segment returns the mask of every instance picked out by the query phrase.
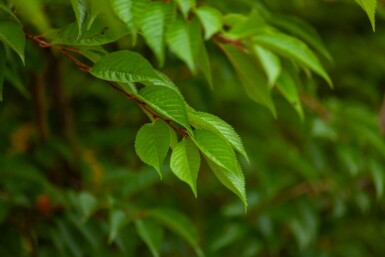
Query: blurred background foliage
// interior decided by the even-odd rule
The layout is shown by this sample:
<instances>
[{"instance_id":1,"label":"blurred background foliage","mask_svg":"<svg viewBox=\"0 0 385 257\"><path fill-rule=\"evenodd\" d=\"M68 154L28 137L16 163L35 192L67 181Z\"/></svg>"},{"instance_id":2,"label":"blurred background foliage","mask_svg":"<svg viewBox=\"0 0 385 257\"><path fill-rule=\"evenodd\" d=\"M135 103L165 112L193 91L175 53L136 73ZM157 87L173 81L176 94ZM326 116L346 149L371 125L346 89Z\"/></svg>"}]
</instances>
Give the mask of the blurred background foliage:
<instances>
[{"instance_id":1,"label":"blurred background foliage","mask_svg":"<svg viewBox=\"0 0 385 257\"><path fill-rule=\"evenodd\" d=\"M240 88L229 63L212 43L207 44L213 70L214 91L210 90L202 75L193 76L186 66L169 53L163 71L176 83L189 103L197 109L215 114L234 126L242 138L252 163L242 162L246 177L249 207L246 215L241 202L218 182L206 166L202 167L198 179L198 199L169 170L168 163L162 182L154 170L143 164L136 155L133 147L136 131L148 120L137 106L98 81L81 72L61 56L55 56L27 41L25 69L10 62L9 70L21 75L6 79L0 114L0 256L151 256L152 251L146 247L144 231L150 231L153 243L158 244L162 256L193 256L202 249L206 256L315 256L382 256L385 251L384 191L385 175L385 143L379 127L379 116L384 93L385 73L385 8L380 0L377 12L377 26L374 34L366 15L354 1L314 0L244 0L240 1L204 1L209 5L219 8L223 13L236 12L247 14L253 8L264 6L277 17L291 16L305 20L318 31L334 61L323 60L336 88L331 89L319 77L305 77L300 86L305 115L304 121L277 92L273 96L278 115L276 120L266 108L251 101ZM61 1L47 0L46 14L56 27L73 19L71 7L59 5ZM138 47L144 54L150 50L140 41ZM62 12L67 7L68 17L55 15ZM196 237L200 247L193 245ZM17 65L17 55L11 55Z\"/></svg>"}]
</instances>

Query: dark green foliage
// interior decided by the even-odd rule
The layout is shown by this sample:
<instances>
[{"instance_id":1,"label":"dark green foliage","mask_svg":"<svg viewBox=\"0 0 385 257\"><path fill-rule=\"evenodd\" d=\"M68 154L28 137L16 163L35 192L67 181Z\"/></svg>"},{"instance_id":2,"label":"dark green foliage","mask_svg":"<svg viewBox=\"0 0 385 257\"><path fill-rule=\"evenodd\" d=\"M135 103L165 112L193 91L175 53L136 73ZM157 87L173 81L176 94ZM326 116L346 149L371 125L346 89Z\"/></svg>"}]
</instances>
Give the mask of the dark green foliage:
<instances>
[{"instance_id":1,"label":"dark green foliage","mask_svg":"<svg viewBox=\"0 0 385 257\"><path fill-rule=\"evenodd\" d=\"M338 1L252 0L233 1L159 0L0 0L0 112L0 256L219 256L382 256L384 252L385 224L383 220L385 171L385 144L378 122L383 90L385 64L379 53L385 52L382 21L385 11L375 0ZM376 34L371 31L368 18L374 31L376 10L378 22Z\"/></svg>"}]
</instances>

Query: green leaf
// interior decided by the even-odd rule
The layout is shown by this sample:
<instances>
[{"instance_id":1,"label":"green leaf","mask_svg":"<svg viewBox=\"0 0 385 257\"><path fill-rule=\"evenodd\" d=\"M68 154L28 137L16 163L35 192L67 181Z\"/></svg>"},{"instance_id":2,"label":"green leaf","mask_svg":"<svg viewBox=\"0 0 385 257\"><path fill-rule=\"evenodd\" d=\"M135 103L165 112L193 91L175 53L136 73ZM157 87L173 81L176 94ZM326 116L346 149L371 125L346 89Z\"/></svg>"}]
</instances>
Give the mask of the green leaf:
<instances>
[{"instance_id":1,"label":"green leaf","mask_svg":"<svg viewBox=\"0 0 385 257\"><path fill-rule=\"evenodd\" d=\"M158 75L148 61L138 53L125 50L117 51L106 55L100 58L94 65L90 73L94 76L101 79L105 80L125 83L136 82L140 82L153 79L158 80L160 79Z\"/></svg>"},{"instance_id":2,"label":"green leaf","mask_svg":"<svg viewBox=\"0 0 385 257\"><path fill-rule=\"evenodd\" d=\"M79 205L81 212L83 216L82 220L86 221L97 208L98 204L97 199L91 194L87 192L81 192L78 197Z\"/></svg>"},{"instance_id":3,"label":"green leaf","mask_svg":"<svg viewBox=\"0 0 385 257\"><path fill-rule=\"evenodd\" d=\"M161 170L163 163L168 151L170 142L170 137L168 125L158 118L154 123L148 124L143 125L138 132L136 136L135 143L135 149L138 155L142 161L156 169L162 179Z\"/></svg>"},{"instance_id":4,"label":"green leaf","mask_svg":"<svg viewBox=\"0 0 385 257\"><path fill-rule=\"evenodd\" d=\"M259 46L254 46L253 50L255 54L258 58L265 72L266 76L267 74L268 82L271 89L275 84L280 74L281 70L281 63L279 57L274 54L271 52Z\"/></svg>"},{"instance_id":5,"label":"green leaf","mask_svg":"<svg viewBox=\"0 0 385 257\"><path fill-rule=\"evenodd\" d=\"M290 74L286 71L282 71L282 72L277 82L277 88L298 113L302 121L304 119L304 115L301 103L296 84L294 80Z\"/></svg>"},{"instance_id":6,"label":"green leaf","mask_svg":"<svg viewBox=\"0 0 385 257\"><path fill-rule=\"evenodd\" d=\"M5 74L6 62L6 54L5 50L4 45L0 43L0 56L2 56L2 58L0 58L0 101L3 101L3 86Z\"/></svg>"},{"instance_id":7,"label":"green leaf","mask_svg":"<svg viewBox=\"0 0 385 257\"><path fill-rule=\"evenodd\" d=\"M373 159L369 163L372 176L375 187L377 196L377 199L380 199L382 197L384 190L384 185L385 181L384 170L380 163Z\"/></svg>"},{"instance_id":8,"label":"green leaf","mask_svg":"<svg viewBox=\"0 0 385 257\"><path fill-rule=\"evenodd\" d=\"M0 20L0 40L5 44L11 47L18 55L21 59L24 65L25 61L24 53L25 49L25 38L24 33L21 26L18 22L9 20L1 19Z\"/></svg>"},{"instance_id":9,"label":"green leaf","mask_svg":"<svg viewBox=\"0 0 385 257\"><path fill-rule=\"evenodd\" d=\"M88 9L86 0L71 0L71 2L76 18L78 26L78 32L79 30L78 36L80 36L83 32L85 25L86 20L88 15Z\"/></svg>"},{"instance_id":10,"label":"green leaf","mask_svg":"<svg viewBox=\"0 0 385 257\"><path fill-rule=\"evenodd\" d=\"M251 57L234 46L230 45L220 45L232 64L237 74L249 97L255 101L267 107L272 113L275 118L276 114L276 111L270 95L269 87L266 79L264 75L261 70L259 70L255 62L251 58Z\"/></svg>"},{"instance_id":11,"label":"green leaf","mask_svg":"<svg viewBox=\"0 0 385 257\"><path fill-rule=\"evenodd\" d=\"M218 117L209 113L193 111L189 110L188 115L189 122L196 128L209 130L218 134L222 136L233 146L235 150L242 154L247 161L249 162L248 156L244 148L242 141L240 137L236 132L233 127Z\"/></svg>"},{"instance_id":12,"label":"green leaf","mask_svg":"<svg viewBox=\"0 0 385 257\"><path fill-rule=\"evenodd\" d=\"M178 143L178 138L177 134L173 128L169 126L170 138L170 145L171 149L174 149L175 147Z\"/></svg>"},{"instance_id":13,"label":"green leaf","mask_svg":"<svg viewBox=\"0 0 385 257\"><path fill-rule=\"evenodd\" d=\"M166 227L187 241L194 249L198 256L202 257L204 255L198 244L198 234L193 223L185 216L179 212L175 210L171 209L155 209L154 210L150 210L147 214L152 217L156 219L160 222Z\"/></svg>"},{"instance_id":14,"label":"green leaf","mask_svg":"<svg viewBox=\"0 0 385 257\"><path fill-rule=\"evenodd\" d=\"M124 22L127 27L130 31L133 31L135 26L134 21L133 6L136 1L134 0L111 0L111 5L114 12L121 21Z\"/></svg>"},{"instance_id":15,"label":"green leaf","mask_svg":"<svg viewBox=\"0 0 385 257\"><path fill-rule=\"evenodd\" d=\"M236 158L233 150L226 140L226 139L222 137L216 133L208 130L202 129L196 129L194 132L194 136L193 140L201 151L207 158L210 166L214 173L221 182L223 184L240 198L244 204L245 208L247 207L247 204L245 188L245 181L243 173L239 164Z\"/></svg>"},{"instance_id":16,"label":"green leaf","mask_svg":"<svg viewBox=\"0 0 385 257\"><path fill-rule=\"evenodd\" d=\"M188 122L186 109L184 101L180 94L173 90L167 87L155 86L144 87L144 88L140 90L139 95L150 108L154 110L159 114L164 117L169 119L181 125L190 131L191 130L190 126Z\"/></svg>"},{"instance_id":17,"label":"green leaf","mask_svg":"<svg viewBox=\"0 0 385 257\"><path fill-rule=\"evenodd\" d=\"M144 16L141 25L141 29L144 38L147 44L151 49L154 53L157 59L159 65L161 68L164 64L165 54L165 39L166 19L167 17L165 4L158 2L151 4Z\"/></svg>"},{"instance_id":18,"label":"green leaf","mask_svg":"<svg viewBox=\"0 0 385 257\"><path fill-rule=\"evenodd\" d=\"M189 138L185 138L175 146L172 152L170 163L171 170L178 178L190 185L190 186L196 198L197 197L196 180L197 182L198 173L200 165L200 156L198 148L195 145Z\"/></svg>"},{"instance_id":19,"label":"green leaf","mask_svg":"<svg viewBox=\"0 0 385 257\"><path fill-rule=\"evenodd\" d=\"M375 30L375 15L377 4L377 0L356 0L356 1L363 9L367 14L372 26L374 32Z\"/></svg>"},{"instance_id":20,"label":"green leaf","mask_svg":"<svg viewBox=\"0 0 385 257\"><path fill-rule=\"evenodd\" d=\"M318 59L313 52L309 49L307 45L300 40L296 38L280 33L269 32L271 33L260 34L253 37L254 42L283 56L294 60L308 68L324 78L327 82L332 88L332 83L330 78L325 70L322 66Z\"/></svg>"},{"instance_id":21,"label":"green leaf","mask_svg":"<svg viewBox=\"0 0 385 257\"><path fill-rule=\"evenodd\" d=\"M151 252L154 257L159 257L160 255L160 247L163 237L163 231L162 227L161 227L155 223L147 219L142 219L144 220L136 220L135 223L136 229L139 236L145 243Z\"/></svg>"},{"instance_id":22,"label":"green leaf","mask_svg":"<svg viewBox=\"0 0 385 257\"><path fill-rule=\"evenodd\" d=\"M129 220L125 212L121 210L113 210L110 212L109 223L109 236L108 241L109 243L113 242L118 234L124 227L126 225L129 223Z\"/></svg>"},{"instance_id":23,"label":"green leaf","mask_svg":"<svg viewBox=\"0 0 385 257\"><path fill-rule=\"evenodd\" d=\"M166 34L166 40L169 47L172 52L185 62L191 71L195 71L194 58L194 51L191 40L190 30L189 23L180 19L176 19L168 28Z\"/></svg>"},{"instance_id":24,"label":"green leaf","mask_svg":"<svg viewBox=\"0 0 385 257\"><path fill-rule=\"evenodd\" d=\"M81 47L78 49L80 54L87 58L93 62L95 63L95 62L99 61L101 57L102 57L109 53L101 46L87 46L85 47Z\"/></svg>"},{"instance_id":25,"label":"green leaf","mask_svg":"<svg viewBox=\"0 0 385 257\"><path fill-rule=\"evenodd\" d=\"M44 6L42 5L42 1L36 0L27 0L29 1L21 0L10 0L15 6L17 13L24 18L24 20L31 22L40 32L40 33L44 33L50 30L51 30L50 24L49 23L49 19L48 19L44 10Z\"/></svg>"},{"instance_id":26,"label":"green leaf","mask_svg":"<svg viewBox=\"0 0 385 257\"><path fill-rule=\"evenodd\" d=\"M145 13L146 13L149 2L148 0L112 0L111 5L114 12L118 17L126 26L128 30L132 33L133 39L135 45L136 39L137 29L141 22Z\"/></svg>"},{"instance_id":27,"label":"green leaf","mask_svg":"<svg viewBox=\"0 0 385 257\"><path fill-rule=\"evenodd\" d=\"M196 62L199 69L202 70L203 73L208 83L210 88L213 89L213 85L211 68L208 54L204 43L203 40L200 40L200 43L198 47L198 51L196 57Z\"/></svg>"},{"instance_id":28,"label":"green leaf","mask_svg":"<svg viewBox=\"0 0 385 257\"><path fill-rule=\"evenodd\" d=\"M270 21L274 25L302 39L311 47L316 50L326 58L330 62L332 62L332 58L329 52L326 48L321 38L315 29L303 20L296 17L285 16L283 17L277 17L276 15L272 15Z\"/></svg>"},{"instance_id":29,"label":"green leaf","mask_svg":"<svg viewBox=\"0 0 385 257\"><path fill-rule=\"evenodd\" d=\"M195 0L176 0L177 3L183 15L186 20L188 19L188 14L191 9L195 8L196 2L195 4Z\"/></svg>"},{"instance_id":30,"label":"green leaf","mask_svg":"<svg viewBox=\"0 0 385 257\"><path fill-rule=\"evenodd\" d=\"M204 6L196 9L196 13L202 24L204 29L205 35L205 39L207 40L211 38L211 37L222 29L222 14L216 9L208 6Z\"/></svg>"},{"instance_id":31,"label":"green leaf","mask_svg":"<svg viewBox=\"0 0 385 257\"><path fill-rule=\"evenodd\" d=\"M125 27L121 26L108 26L100 17L94 21L89 29L85 31L79 37L79 29L76 23L71 24L62 29L47 33L44 36L49 39L51 39L52 44L66 45L85 46L96 46L110 43L114 42L130 33Z\"/></svg>"}]
</instances>

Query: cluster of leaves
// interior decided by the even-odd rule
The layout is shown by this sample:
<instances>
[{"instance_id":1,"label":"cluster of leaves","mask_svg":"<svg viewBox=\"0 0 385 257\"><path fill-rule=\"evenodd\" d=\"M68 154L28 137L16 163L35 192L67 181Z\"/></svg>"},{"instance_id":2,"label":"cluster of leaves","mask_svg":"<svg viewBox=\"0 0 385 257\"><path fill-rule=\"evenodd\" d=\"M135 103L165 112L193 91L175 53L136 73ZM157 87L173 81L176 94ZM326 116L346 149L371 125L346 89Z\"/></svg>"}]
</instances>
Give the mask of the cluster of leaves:
<instances>
[{"instance_id":1,"label":"cluster of leaves","mask_svg":"<svg viewBox=\"0 0 385 257\"><path fill-rule=\"evenodd\" d=\"M0 93L4 80L22 94L28 96L29 92L20 76L23 69L21 63L28 65L46 55L33 53L39 51L36 46L50 49L56 55L63 55L81 69L115 89L138 105L152 121L141 126L132 140L136 153L143 162L155 168L161 178L169 178L169 168L164 163L171 147L170 172L189 185L196 197L198 172L210 168L220 182L237 195L246 207L248 202L253 216L265 203L275 202L289 186L297 182L298 176L284 173L273 174L282 178L277 180L264 171L292 169L307 181L317 181L304 189L316 192L330 189L330 181L324 181L325 177L334 177L328 172L330 163L335 164L328 156L329 150L325 151L323 144L340 144L333 151L338 158L338 165L348 169L353 177L367 180L367 173L360 174L360 170L370 171L378 199L382 198L384 183L381 159L385 151L379 135L372 132L377 126L369 110L360 112L358 108L346 109L331 101L326 105L336 116L319 118L309 117L310 129L302 131L300 126L294 128L298 136L308 133L320 139L319 145L308 139L302 144L295 145L283 136L272 139L266 149L255 151L255 137L246 137L253 154L251 161L262 173L250 174L250 196L246 198L245 179L237 153L248 168L249 158L239 136L230 125L213 114L196 110L189 105L181 91L169 78L154 67L153 63L162 69L167 61L177 63L175 57L183 62L193 74L199 77L201 71L208 86L216 91L221 79L211 71L218 58L226 59L237 77L227 74L233 84L241 83L247 95L256 102L267 107L275 117L281 98L273 98L276 92L283 96L303 120L304 112L299 93L312 81L311 72L318 75L332 87L332 82L322 63L331 63L331 56L312 27L298 18L275 15L259 4L247 15L233 14L222 15L219 8L190 0L160 1L132 0L113 0L31 1L11 0L0 2L0 56L7 56L0 59ZM64 142L52 140L49 144L36 144L36 149L25 149L32 132L29 124L22 124L19 129L14 131L11 150L23 154L12 158L0 158L1 173L5 177L1 185L5 192L1 199L1 222L9 220L18 227L17 231L26 231L21 237L8 226L3 226L10 235L6 244L18 246L0 250L4 256L14 254L13 248L49 256L59 248L62 255L83 256L85 252L103 256L111 254L132 254L141 250L138 238L146 244L153 256L179 250L169 249L162 244L165 228L183 238L200 257L204 254L199 245L197 228L189 219L174 208L156 208L156 199L149 204L125 202L138 192L142 194L158 181L152 170L140 170L139 174L122 171L108 160L97 160L95 153L83 150L82 160L88 168L80 179L81 189L74 191L76 181L64 190L57 181L44 173L47 167L52 168L51 151L67 161L72 159L71 154L77 154L76 147L70 150ZM236 221L244 216L244 208L238 203L227 204L220 213L235 220L226 227L226 234L219 231L206 250L213 256L246 235L248 239L240 246L243 256L252 256L265 248L270 252L275 252L277 243L274 238L282 238L278 229L270 224L287 226L306 256L318 230L316 207L305 199L294 205L263 210L251 227ZM261 132L259 126L273 127L259 109L252 114L261 115L251 127L266 138L271 138L272 131ZM374 29L375 1L358 1L367 13ZM58 5L61 13L73 9L73 16L50 15L42 10ZM345 124L341 117L349 117L357 122L350 135L343 134ZM127 137L125 132L116 134L115 138L99 145L111 147ZM39 212L39 218L50 222L30 221L23 214L25 210ZM342 196L336 200L335 212L343 205L343 196L346 192L357 191L357 186L337 192ZM355 149L366 148L367 142L371 142L367 154L371 159L368 165ZM363 210L368 206L368 198L357 192L355 200ZM270 155L278 155L283 163L262 159ZM297 147L308 150L307 160L303 160ZM260 180L260 192L253 189L253 180ZM99 244L107 240L120 251ZM98 80L87 77L87 83L98 85ZM317 106L305 98L303 102L317 110ZM292 214L285 221L282 217L282 211ZM107 102L113 108L115 100L112 96ZM104 129L97 137L109 137ZM66 73L77 73L72 68L65 68ZM96 94L98 98L106 97L104 91ZM346 175L331 179L337 181L345 179ZM257 239L252 238L256 232L263 235ZM202 155L208 164L200 164ZM275 147L288 150L276 152ZM35 32L43 35L35 36L28 33ZM300 216L292 209L300 209ZM287 194L296 194L295 188ZM186 256L190 253L188 249L184 249ZM213 182L208 179L206 187ZM21 61L16 61L15 52ZM359 134L361 139L353 140ZM27 158L33 151L33 158ZM101 173L107 173L100 180Z\"/></svg>"},{"instance_id":2,"label":"cluster of leaves","mask_svg":"<svg viewBox=\"0 0 385 257\"><path fill-rule=\"evenodd\" d=\"M56 31L44 33L44 38L49 38L49 43L38 37L30 36L42 46L56 47L68 57L68 52L75 52L87 57L95 63L91 69L81 63L80 68L88 69L92 75L100 79L115 83L112 87L117 87L134 100L149 114L152 123L143 126L138 133L135 147L140 158L146 163L154 167L161 176L161 168L170 146L172 147L171 164L172 171L182 180L189 184L196 196L196 182L200 165L200 152L205 156L218 179L247 205L243 173L232 147L248 159L240 139L231 126L220 119L207 113L197 112L187 105L178 89L165 75L154 69L148 61L137 53L126 50L109 53L100 46L113 42L127 35L131 37L133 44L137 41L137 35L139 31L153 52L160 67L164 64L166 43L172 52L182 60L193 73L200 66L209 84L212 84L210 65L204 41L214 37L215 42L225 53L233 66L248 94L252 99L266 106L276 115L270 92L274 86L293 104L299 113L303 116L295 80L299 79L300 67L314 72L322 76L331 86L331 80L310 48L301 40L278 31L267 23L271 15L254 10L249 16L235 15L222 16L218 10L208 6L196 7L195 1L151 2L142 0L132 1L89 1L80 0L71 2L77 22ZM7 29L3 30L4 41L17 52L24 63L24 34L16 17L12 14L3 24ZM329 56L316 34L304 24L299 22L299 26L288 26L306 38L327 57ZM276 53L293 61L289 64L282 63ZM179 143L174 131L178 132L184 137ZM5 16L12 12L4 4ZM290 24L285 19L278 24ZM14 7L19 8L21 4L16 1ZM138 85L145 86L139 90ZM65 49L69 46L75 48ZM115 19L114 14L120 19ZM47 23L44 28L49 27Z\"/></svg>"}]
</instances>

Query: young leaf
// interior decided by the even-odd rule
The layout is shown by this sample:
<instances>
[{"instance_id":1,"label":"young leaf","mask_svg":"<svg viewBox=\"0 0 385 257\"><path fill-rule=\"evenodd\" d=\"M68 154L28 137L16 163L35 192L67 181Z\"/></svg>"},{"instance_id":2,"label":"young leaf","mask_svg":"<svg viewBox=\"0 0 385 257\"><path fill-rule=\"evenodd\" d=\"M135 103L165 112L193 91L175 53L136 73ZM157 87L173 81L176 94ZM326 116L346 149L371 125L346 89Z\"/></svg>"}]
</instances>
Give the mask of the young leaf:
<instances>
[{"instance_id":1,"label":"young leaf","mask_svg":"<svg viewBox=\"0 0 385 257\"><path fill-rule=\"evenodd\" d=\"M9 20L1 19L0 20L0 41L9 46L16 52L21 59L24 65L25 61L24 55L25 45L25 38L24 33L21 26L18 22ZM5 55L4 55L0 58L4 58Z\"/></svg>"},{"instance_id":2,"label":"young leaf","mask_svg":"<svg viewBox=\"0 0 385 257\"><path fill-rule=\"evenodd\" d=\"M304 115L301 103L295 81L287 71L282 71L282 72L277 82L277 88L298 113L302 121L304 119Z\"/></svg>"},{"instance_id":3,"label":"young leaf","mask_svg":"<svg viewBox=\"0 0 385 257\"><path fill-rule=\"evenodd\" d=\"M148 124L143 125L138 132L136 136L135 143L135 149L138 155L142 161L156 169L162 179L161 167L168 151L170 143L170 137L168 125L158 118L154 123Z\"/></svg>"},{"instance_id":4,"label":"young leaf","mask_svg":"<svg viewBox=\"0 0 385 257\"><path fill-rule=\"evenodd\" d=\"M181 11L185 19L187 20L189 11L194 8L195 8L195 0L176 0L177 4L178 4Z\"/></svg>"},{"instance_id":5,"label":"young leaf","mask_svg":"<svg viewBox=\"0 0 385 257\"><path fill-rule=\"evenodd\" d=\"M164 54L165 48L165 39L166 17L166 5L160 2L156 2L151 4L144 16L141 25L141 29L144 38L146 42L151 49L154 53L157 59L159 66L161 67L164 65L165 53Z\"/></svg>"},{"instance_id":6,"label":"young leaf","mask_svg":"<svg viewBox=\"0 0 385 257\"><path fill-rule=\"evenodd\" d=\"M172 152L170 163L171 170L178 178L190 185L190 186L196 198L197 194L196 184L198 173L200 165L200 156L199 151L195 145L191 140L192 139L185 138L175 146Z\"/></svg>"},{"instance_id":7,"label":"young leaf","mask_svg":"<svg viewBox=\"0 0 385 257\"><path fill-rule=\"evenodd\" d=\"M87 192L81 192L78 197L79 205L81 211L83 215L83 219L85 222L96 209L98 205L97 199L91 194Z\"/></svg>"},{"instance_id":8,"label":"young leaf","mask_svg":"<svg viewBox=\"0 0 385 257\"><path fill-rule=\"evenodd\" d=\"M215 133L208 130L202 129L196 129L194 132L194 136L193 140L201 151L207 158L210 166L218 178L225 186L236 194L241 199L244 204L246 209L247 204L245 188L245 180L240 166L236 158L233 150L226 140L226 139Z\"/></svg>"},{"instance_id":9,"label":"young leaf","mask_svg":"<svg viewBox=\"0 0 385 257\"><path fill-rule=\"evenodd\" d=\"M0 58L0 101L3 101L3 84L5 75L6 61L6 55L4 46L1 42L0 45L0 56L2 56L2 58Z\"/></svg>"},{"instance_id":10,"label":"young leaf","mask_svg":"<svg viewBox=\"0 0 385 257\"><path fill-rule=\"evenodd\" d=\"M151 252L154 257L159 257L160 255L160 247L163 237L163 229L157 224L147 219L146 220L142 219L144 220L136 220L135 223L136 229L139 236L145 243Z\"/></svg>"},{"instance_id":11,"label":"young leaf","mask_svg":"<svg viewBox=\"0 0 385 257\"><path fill-rule=\"evenodd\" d=\"M94 65L90 73L94 76L101 79L105 80L125 83L134 82L140 82L153 79L157 80L161 79L159 77L149 62L143 57L140 54L126 50L118 51L106 55L100 58Z\"/></svg>"},{"instance_id":12,"label":"young leaf","mask_svg":"<svg viewBox=\"0 0 385 257\"><path fill-rule=\"evenodd\" d=\"M261 64L262 68L263 68L268 79L268 83L271 89L274 86L280 74L281 70L281 63L279 57L274 54L271 52L259 46L254 46L253 50L255 54L258 58Z\"/></svg>"},{"instance_id":13,"label":"young leaf","mask_svg":"<svg viewBox=\"0 0 385 257\"><path fill-rule=\"evenodd\" d=\"M356 0L356 1L363 9L367 14L372 26L374 32L375 30L375 15L377 4L377 0Z\"/></svg>"},{"instance_id":14,"label":"young leaf","mask_svg":"<svg viewBox=\"0 0 385 257\"><path fill-rule=\"evenodd\" d=\"M208 6L204 6L196 9L196 13L202 24L204 29L205 35L205 39L207 40L211 38L211 37L222 29L222 14L216 9Z\"/></svg>"},{"instance_id":15,"label":"young leaf","mask_svg":"<svg viewBox=\"0 0 385 257\"><path fill-rule=\"evenodd\" d=\"M185 105L186 105L181 95L174 91L174 90L167 87L154 86L144 87L144 88L140 90L139 95L148 106L164 117L176 122L181 125L186 129L191 130L190 126L188 122L186 109Z\"/></svg>"},{"instance_id":16,"label":"young leaf","mask_svg":"<svg viewBox=\"0 0 385 257\"><path fill-rule=\"evenodd\" d=\"M267 81L264 75L258 68L251 58L251 57L244 53L239 49L231 45L221 45L222 50L223 50L229 59L233 66L237 74L249 97L255 101L269 108L275 118L276 115L276 111L270 95L270 92Z\"/></svg>"},{"instance_id":17,"label":"young leaf","mask_svg":"<svg viewBox=\"0 0 385 257\"><path fill-rule=\"evenodd\" d=\"M194 58L194 50L191 43L189 23L180 19L176 19L168 28L166 34L166 40L169 47L172 52L185 62L191 71L195 71Z\"/></svg>"},{"instance_id":18,"label":"young leaf","mask_svg":"<svg viewBox=\"0 0 385 257\"><path fill-rule=\"evenodd\" d=\"M156 209L150 210L147 214L152 217L156 219L160 222L166 227L187 241L193 248L199 257L203 257L204 255L198 244L198 234L193 223L185 216L175 210L171 209Z\"/></svg>"},{"instance_id":19,"label":"young leaf","mask_svg":"<svg viewBox=\"0 0 385 257\"><path fill-rule=\"evenodd\" d=\"M121 210L113 210L110 212L109 223L110 228L109 231L109 235L108 242L110 243L115 240L116 236L118 235L119 231L121 231L124 226L129 223L129 220L125 212Z\"/></svg>"},{"instance_id":20,"label":"young leaf","mask_svg":"<svg viewBox=\"0 0 385 257\"><path fill-rule=\"evenodd\" d=\"M322 77L331 87L332 85L331 80L327 73L315 55L308 47L308 46L298 39L281 33L275 33L271 32L257 35L253 37L253 41L258 44L279 54L283 56L288 58L293 59L316 73Z\"/></svg>"},{"instance_id":21,"label":"young leaf","mask_svg":"<svg viewBox=\"0 0 385 257\"><path fill-rule=\"evenodd\" d=\"M76 18L78 26L78 32L79 30L78 36L80 36L83 32L85 25L86 20L88 15L87 9L87 4L86 0L71 0L71 2Z\"/></svg>"},{"instance_id":22,"label":"young leaf","mask_svg":"<svg viewBox=\"0 0 385 257\"><path fill-rule=\"evenodd\" d=\"M240 137L236 132L233 127L218 117L209 113L193 111L189 109L188 116L189 121L193 127L200 129L204 129L209 130L218 134L222 136L233 146L235 150L242 154L249 163L248 156L244 148L242 141Z\"/></svg>"}]
</instances>

